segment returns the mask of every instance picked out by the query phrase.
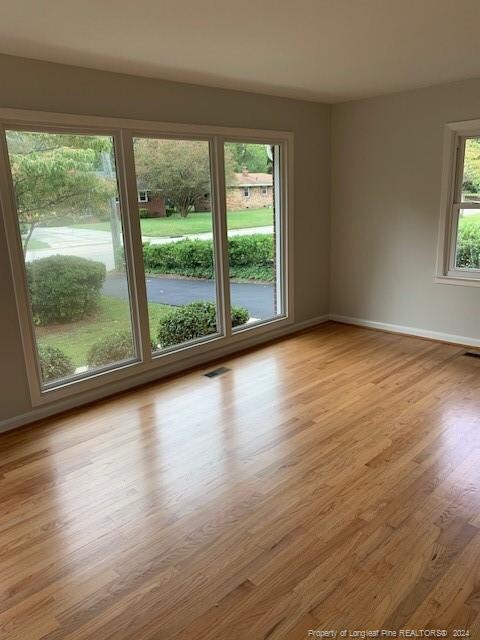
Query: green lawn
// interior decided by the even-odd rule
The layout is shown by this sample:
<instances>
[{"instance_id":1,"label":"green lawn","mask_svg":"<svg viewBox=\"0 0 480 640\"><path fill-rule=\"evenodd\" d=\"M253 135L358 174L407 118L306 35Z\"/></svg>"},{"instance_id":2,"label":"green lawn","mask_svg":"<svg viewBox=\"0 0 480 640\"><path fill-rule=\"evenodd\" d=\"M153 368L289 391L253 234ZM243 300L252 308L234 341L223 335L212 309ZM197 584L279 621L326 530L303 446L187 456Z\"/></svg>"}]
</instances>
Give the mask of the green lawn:
<instances>
[{"instance_id":1,"label":"green lawn","mask_svg":"<svg viewBox=\"0 0 480 640\"><path fill-rule=\"evenodd\" d=\"M474 214L466 216L461 217L459 223L461 225L469 221L475 222L476 224L480 224L480 213L476 213L478 214Z\"/></svg>"},{"instance_id":2,"label":"green lawn","mask_svg":"<svg viewBox=\"0 0 480 640\"><path fill-rule=\"evenodd\" d=\"M46 242L32 238L28 243L28 250L34 250L41 249L50 248L50 245Z\"/></svg>"},{"instance_id":3,"label":"green lawn","mask_svg":"<svg viewBox=\"0 0 480 640\"><path fill-rule=\"evenodd\" d=\"M212 231L212 217L210 212L190 213L186 218L182 218L178 214L174 214L170 217L141 220L142 235L152 237L171 237L208 232ZM273 214L271 208L229 212L227 216L229 229L236 229L269 226L273 225ZM110 222L101 222L69 225L73 227L109 231L110 227Z\"/></svg>"},{"instance_id":4,"label":"green lawn","mask_svg":"<svg viewBox=\"0 0 480 640\"><path fill-rule=\"evenodd\" d=\"M76 367L85 366L88 352L92 345L114 331L128 330L130 326L130 317L128 303L120 299L104 296L101 301L99 308L96 313L88 318L73 323L40 327L36 328L37 338L42 345L57 347L73 360ZM153 339L159 319L172 307L161 304L149 303L149 314Z\"/></svg>"}]
</instances>

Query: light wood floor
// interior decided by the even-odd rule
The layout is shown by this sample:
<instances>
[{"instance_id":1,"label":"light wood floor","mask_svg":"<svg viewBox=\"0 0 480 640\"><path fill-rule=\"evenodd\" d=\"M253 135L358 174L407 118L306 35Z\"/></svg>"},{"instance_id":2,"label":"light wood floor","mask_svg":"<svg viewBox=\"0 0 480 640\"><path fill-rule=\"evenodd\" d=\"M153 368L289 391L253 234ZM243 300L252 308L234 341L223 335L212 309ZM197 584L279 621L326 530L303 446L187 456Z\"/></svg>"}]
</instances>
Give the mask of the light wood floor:
<instances>
[{"instance_id":1,"label":"light wood floor","mask_svg":"<svg viewBox=\"0 0 480 640\"><path fill-rule=\"evenodd\" d=\"M158 383L0 437L0 638L11 640L112 640L303 639L310 630L430 628L469 629L471 639L480 637L480 360L463 356L463 348L330 323L314 330L223 362L232 370L211 380L199 371Z\"/></svg>"}]
</instances>

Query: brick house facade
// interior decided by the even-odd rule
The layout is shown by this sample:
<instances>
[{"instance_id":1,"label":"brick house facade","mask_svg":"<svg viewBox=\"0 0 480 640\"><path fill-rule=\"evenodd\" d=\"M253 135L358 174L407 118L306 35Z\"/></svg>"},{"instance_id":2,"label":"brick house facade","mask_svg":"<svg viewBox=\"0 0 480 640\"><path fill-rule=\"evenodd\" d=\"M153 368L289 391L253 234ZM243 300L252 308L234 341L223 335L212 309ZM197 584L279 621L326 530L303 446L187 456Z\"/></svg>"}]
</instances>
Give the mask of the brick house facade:
<instances>
[{"instance_id":1,"label":"brick house facade","mask_svg":"<svg viewBox=\"0 0 480 640\"><path fill-rule=\"evenodd\" d=\"M235 173L231 184L227 185L226 192L226 199L227 209L231 211L240 210L273 207L273 179L271 174L261 173L250 173L245 169L240 173ZM138 198L139 208L142 217L149 218L166 217L166 205L163 196L154 194L148 190L138 190ZM206 194L196 203L195 211L211 211L210 195Z\"/></svg>"},{"instance_id":2,"label":"brick house facade","mask_svg":"<svg viewBox=\"0 0 480 640\"><path fill-rule=\"evenodd\" d=\"M141 217L148 218L166 217L166 209L165 200L162 196L153 194L147 190L138 190L138 200Z\"/></svg>"},{"instance_id":3,"label":"brick house facade","mask_svg":"<svg viewBox=\"0 0 480 640\"><path fill-rule=\"evenodd\" d=\"M227 210L233 210L256 209L269 207L273 207L273 178L271 174L265 173L250 173L245 169L240 173L235 173L234 178L231 184L227 186L226 196Z\"/></svg>"}]
</instances>

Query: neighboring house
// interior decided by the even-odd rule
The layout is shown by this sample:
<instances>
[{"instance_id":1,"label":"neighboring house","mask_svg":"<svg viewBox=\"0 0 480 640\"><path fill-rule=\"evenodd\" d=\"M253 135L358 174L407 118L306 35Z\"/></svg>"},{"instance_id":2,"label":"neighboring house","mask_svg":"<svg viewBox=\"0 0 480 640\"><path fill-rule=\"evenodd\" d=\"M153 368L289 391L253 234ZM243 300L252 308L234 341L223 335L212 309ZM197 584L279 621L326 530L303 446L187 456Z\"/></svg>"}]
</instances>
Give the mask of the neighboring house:
<instances>
[{"instance_id":1,"label":"neighboring house","mask_svg":"<svg viewBox=\"0 0 480 640\"><path fill-rule=\"evenodd\" d=\"M145 218L151 218L166 217L166 208L163 196L153 194L150 190L138 190L138 201L140 217ZM115 199L118 207L119 200L117 196Z\"/></svg>"},{"instance_id":2,"label":"neighboring house","mask_svg":"<svg viewBox=\"0 0 480 640\"><path fill-rule=\"evenodd\" d=\"M234 173L232 181L227 187L226 196L227 209L232 211L238 210L266 208L273 206L273 178L271 174L265 173L249 173L246 168L240 173ZM138 190L138 200L141 216L150 218L165 217L166 213L165 197L152 193L149 189ZM209 194L205 194L195 205L195 211L211 211L211 206Z\"/></svg>"},{"instance_id":3,"label":"neighboring house","mask_svg":"<svg viewBox=\"0 0 480 640\"><path fill-rule=\"evenodd\" d=\"M166 217L166 206L164 197L160 195L155 194L148 190L138 190L138 197L139 209L141 217L150 218Z\"/></svg>"},{"instance_id":4,"label":"neighboring house","mask_svg":"<svg viewBox=\"0 0 480 640\"><path fill-rule=\"evenodd\" d=\"M273 206L273 175L266 173L249 173L245 167L241 173L235 173L231 184L227 185L226 201L228 210L241 210L251 208L255 209Z\"/></svg>"}]
</instances>

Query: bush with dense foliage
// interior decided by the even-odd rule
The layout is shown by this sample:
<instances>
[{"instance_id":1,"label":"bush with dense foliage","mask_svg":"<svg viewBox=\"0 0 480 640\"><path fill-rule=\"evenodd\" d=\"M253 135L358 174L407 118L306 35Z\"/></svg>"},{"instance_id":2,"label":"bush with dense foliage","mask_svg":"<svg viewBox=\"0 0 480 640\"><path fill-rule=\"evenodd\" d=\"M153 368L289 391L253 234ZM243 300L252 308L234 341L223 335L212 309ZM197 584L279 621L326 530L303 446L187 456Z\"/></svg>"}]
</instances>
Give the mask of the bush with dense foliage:
<instances>
[{"instance_id":1,"label":"bush with dense foliage","mask_svg":"<svg viewBox=\"0 0 480 640\"><path fill-rule=\"evenodd\" d=\"M186 276L213 277L214 269L212 241L208 240L189 240L187 239L176 242L170 242L162 244L150 244L146 243L143 248L145 270L154 273L186 275Z\"/></svg>"},{"instance_id":2,"label":"bush with dense foliage","mask_svg":"<svg viewBox=\"0 0 480 640\"><path fill-rule=\"evenodd\" d=\"M55 255L27 263L27 278L34 319L37 324L63 323L69 322L83 318L94 310L99 300L101 291L106 275L106 266L102 263L75 256L61 255Z\"/></svg>"},{"instance_id":3,"label":"bush with dense foliage","mask_svg":"<svg viewBox=\"0 0 480 640\"><path fill-rule=\"evenodd\" d=\"M476 220L470 220L465 218L460 220L457 248L457 267L472 268L476 269L480 268L480 221Z\"/></svg>"},{"instance_id":4,"label":"bush with dense foliage","mask_svg":"<svg viewBox=\"0 0 480 640\"><path fill-rule=\"evenodd\" d=\"M38 350L40 367L41 371L42 379L44 383L65 378L72 375L75 371L75 367L72 360L58 348L50 346L39 345Z\"/></svg>"},{"instance_id":5,"label":"bush with dense foliage","mask_svg":"<svg viewBox=\"0 0 480 640\"><path fill-rule=\"evenodd\" d=\"M140 219L157 219L162 217L161 213L159 211L151 210L148 208L141 207L140 209L139 207L139 215ZM165 217L170 217L171 214L166 213L165 211Z\"/></svg>"},{"instance_id":6,"label":"bush with dense foliage","mask_svg":"<svg viewBox=\"0 0 480 640\"><path fill-rule=\"evenodd\" d=\"M196 302L179 307L173 309L160 320L158 327L158 332L157 337L159 345L164 348L183 343L187 341L213 334L217 331L216 307L214 303L208 302ZM249 318L249 314L246 309L239 307L232 307L231 311L232 319L232 326L239 326L246 323Z\"/></svg>"},{"instance_id":7,"label":"bush with dense foliage","mask_svg":"<svg viewBox=\"0 0 480 640\"><path fill-rule=\"evenodd\" d=\"M133 341L132 334L128 331L118 331L107 335L92 345L87 355L87 363L90 368L96 368L130 359L134 356ZM154 341L151 341L151 347L152 351L156 351L157 347Z\"/></svg>"},{"instance_id":8,"label":"bush with dense foliage","mask_svg":"<svg viewBox=\"0 0 480 640\"><path fill-rule=\"evenodd\" d=\"M117 331L105 336L91 347L87 356L87 363L90 368L97 368L132 358L134 354L132 335L129 331Z\"/></svg>"},{"instance_id":9,"label":"bush with dense foliage","mask_svg":"<svg viewBox=\"0 0 480 640\"><path fill-rule=\"evenodd\" d=\"M164 274L174 274L195 277L210 278L214 277L214 271L213 244L211 240L187 239L179 241L160 244L145 244L143 249L145 269L151 273ZM229 239L230 271L230 277L263 280L273 280L274 274L274 247L273 236L266 234L255 234L244 236L235 236Z\"/></svg>"}]
</instances>

